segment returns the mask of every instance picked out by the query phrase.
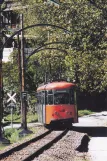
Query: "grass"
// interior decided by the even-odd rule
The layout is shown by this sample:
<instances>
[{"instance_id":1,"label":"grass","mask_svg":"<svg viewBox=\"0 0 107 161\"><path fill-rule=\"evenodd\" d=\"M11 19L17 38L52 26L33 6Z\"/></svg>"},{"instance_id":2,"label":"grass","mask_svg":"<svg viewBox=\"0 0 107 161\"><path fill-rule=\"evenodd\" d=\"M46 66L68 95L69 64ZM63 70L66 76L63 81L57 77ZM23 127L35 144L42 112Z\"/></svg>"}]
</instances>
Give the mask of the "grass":
<instances>
[{"instance_id":1,"label":"grass","mask_svg":"<svg viewBox=\"0 0 107 161\"><path fill-rule=\"evenodd\" d=\"M0 150L4 150L7 146L3 144L0 144Z\"/></svg>"},{"instance_id":2,"label":"grass","mask_svg":"<svg viewBox=\"0 0 107 161\"><path fill-rule=\"evenodd\" d=\"M75 158L74 157L74 161L90 161L90 159L86 158L86 156L79 157L79 156ZM85 155L85 154L84 153L84 155Z\"/></svg>"},{"instance_id":3,"label":"grass","mask_svg":"<svg viewBox=\"0 0 107 161\"><path fill-rule=\"evenodd\" d=\"M37 122L38 120L38 118L37 113L33 114L32 113L28 113L27 116L27 121L28 123Z\"/></svg>"},{"instance_id":4,"label":"grass","mask_svg":"<svg viewBox=\"0 0 107 161\"><path fill-rule=\"evenodd\" d=\"M14 143L18 142L19 141L24 140L27 136L28 138L32 137L32 134L22 137L19 137L19 132L22 131L15 128L8 128L10 129L5 129L4 133L4 137L8 139L8 141L9 139L11 144ZM27 123L36 122L37 122L37 113L33 114L32 113L28 113L27 116ZM80 110L78 111L79 117L86 115L88 115L93 113L95 113L90 110ZM13 114L13 123L20 123L21 121L21 116L17 114ZM4 121L5 123L7 122L11 122L11 114L8 115L4 117ZM1 150L5 148L6 148L7 145L0 144L0 150ZM37 132L36 129L37 128L29 128L29 130L33 131L33 134Z\"/></svg>"},{"instance_id":5,"label":"grass","mask_svg":"<svg viewBox=\"0 0 107 161\"><path fill-rule=\"evenodd\" d=\"M36 122L37 122L37 113L33 113L35 114L29 112L28 114L27 112L27 123ZM13 115L13 123L20 123L21 121L21 114L19 115L15 113ZM11 114L8 115L4 117L4 122L6 123L7 122L11 122Z\"/></svg>"},{"instance_id":6,"label":"grass","mask_svg":"<svg viewBox=\"0 0 107 161\"><path fill-rule=\"evenodd\" d=\"M23 141L23 140L32 138L34 134L38 133L37 132L37 129L33 127L30 127L27 129L33 132L30 134L25 135L21 136L19 134L22 130L23 129L12 128L8 128L4 130L4 135L3 133L4 138L5 138L10 141L10 144L4 144L0 143L0 150L2 150L9 146L11 144Z\"/></svg>"},{"instance_id":7,"label":"grass","mask_svg":"<svg viewBox=\"0 0 107 161\"><path fill-rule=\"evenodd\" d=\"M35 114L29 112L28 114L27 112L27 123L37 122L38 118L37 117L37 113L33 113ZM95 113L93 111L85 109L86 110L79 110L78 112L78 116L81 117L85 115L89 115ZM21 115L15 114L13 114L13 123L20 123L21 121ZM11 114L8 115L4 117L4 122L6 123L7 122L11 122Z\"/></svg>"},{"instance_id":8,"label":"grass","mask_svg":"<svg viewBox=\"0 0 107 161\"><path fill-rule=\"evenodd\" d=\"M11 143L15 143L24 139L28 137L28 138L32 137L33 134L37 132L36 128L29 127L31 128L27 129L31 131L34 133L22 136L19 135L19 133L23 130L21 129L11 128L5 129L5 134L4 132L5 136L4 134L5 138L6 138L11 141L9 142Z\"/></svg>"},{"instance_id":9,"label":"grass","mask_svg":"<svg viewBox=\"0 0 107 161\"><path fill-rule=\"evenodd\" d=\"M9 141L10 139L10 143L13 143L18 141L19 139L19 134L20 130L18 130L15 128L7 128L9 129L5 129L4 135L6 139L7 138Z\"/></svg>"},{"instance_id":10,"label":"grass","mask_svg":"<svg viewBox=\"0 0 107 161\"><path fill-rule=\"evenodd\" d=\"M85 109L86 110L79 110L78 112L78 116L81 117L85 115L89 115L95 113L93 111Z\"/></svg>"},{"instance_id":11,"label":"grass","mask_svg":"<svg viewBox=\"0 0 107 161\"><path fill-rule=\"evenodd\" d=\"M11 145L13 143L15 143L19 141L23 140L27 137L29 138L33 135L31 134L27 135L23 137L19 137L19 133L23 130L21 129L19 130L15 128L9 128L4 130L4 134L3 136L10 141ZM29 112L27 115L27 123L31 123L36 122L38 121L37 114L38 113L34 113L34 114ZM13 123L21 123L21 115L19 115L15 113L13 115ZM11 120L11 114L9 114L5 116L4 119L3 123L6 124L10 123L8 124L10 124ZM9 145L1 144L0 145L0 150L1 150L7 147ZM33 132L33 134L37 132L36 129L37 128L29 128L29 130Z\"/></svg>"},{"instance_id":12,"label":"grass","mask_svg":"<svg viewBox=\"0 0 107 161\"><path fill-rule=\"evenodd\" d=\"M28 130L32 131L33 133L28 135L22 136L20 138L19 133L23 130L14 128L7 128L9 129L5 129L4 133L4 137L11 142L10 143L10 144L2 144L1 142L0 146L0 150L2 150L9 146L9 145L14 143L19 142L23 140L32 138L33 136L37 131L37 129L35 128L29 128Z\"/></svg>"}]
</instances>

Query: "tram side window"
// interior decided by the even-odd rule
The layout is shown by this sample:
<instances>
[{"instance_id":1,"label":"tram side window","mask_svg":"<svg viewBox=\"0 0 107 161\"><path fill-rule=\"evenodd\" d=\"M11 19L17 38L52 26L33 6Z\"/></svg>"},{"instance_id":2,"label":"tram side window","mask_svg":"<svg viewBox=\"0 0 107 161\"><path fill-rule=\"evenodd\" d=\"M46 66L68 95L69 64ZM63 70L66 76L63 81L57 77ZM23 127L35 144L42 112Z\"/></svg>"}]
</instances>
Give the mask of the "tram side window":
<instances>
[{"instance_id":1,"label":"tram side window","mask_svg":"<svg viewBox=\"0 0 107 161\"><path fill-rule=\"evenodd\" d=\"M49 105L53 104L53 95L48 95L48 104L51 104Z\"/></svg>"},{"instance_id":2,"label":"tram side window","mask_svg":"<svg viewBox=\"0 0 107 161\"><path fill-rule=\"evenodd\" d=\"M72 88L70 91L70 103L73 104L74 104L74 90Z\"/></svg>"},{"instance_id":3,"label":"tram side window","mask_svg":"<svg viewBox=\"0 0 107 161\"><path fill-rule=\"evenodd\" d=\"M54 91L50 90L46 93L48 93L48 97L47 104L51 105L52 103L53 105L53 92Z\"/></svg>"},{"instance_id":4,"label":"tram side window","mask_svg":"<svg viewBox=\"0 0 107 161\"><path fill-rule=\"evenodd\" d=\"M37 94L37 103L40 104L44 104L45 93L46 92L42 91L38 93Z\"/></svg>"},{"instance_id":5,"label":"tram side window","mask_svg":"<svg viewBox=\"0 0 107 161\"><path fill-rule=\"evenodd\" d=\"M37 93L37 104L41 103L40 102L40 93Z\"/></svg>"},{"instance_id":6,"label":"tram side window","mask_svg":"<svg viewBox=\"0 0 107 161\"><path fill-rule=\"evenodd\" d=\"M45 104L47 104L47 95L48 97L47 91L45 91Z\"/></svg>"},{"instance_id":7,"label":"tram side window","mask_svg":"<svg viewBox=\"0 0 107 161\"><path fill-rule=\"evenodd\" d=\"M42 91L41 94L41 104L44 104L45 103L44 99L45 101L45 91Z\"/></svg>"}]
</instances>

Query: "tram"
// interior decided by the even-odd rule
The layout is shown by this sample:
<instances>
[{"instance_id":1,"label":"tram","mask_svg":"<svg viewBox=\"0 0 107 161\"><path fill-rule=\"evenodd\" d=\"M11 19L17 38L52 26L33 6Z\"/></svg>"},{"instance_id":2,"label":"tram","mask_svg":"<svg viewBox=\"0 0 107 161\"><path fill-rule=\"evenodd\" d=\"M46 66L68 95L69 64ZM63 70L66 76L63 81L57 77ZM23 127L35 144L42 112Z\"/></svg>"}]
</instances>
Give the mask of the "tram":
<instances>
[{"instance_id":1,"label":"tram","mask_svg":"<svg viewBox=\"0 0 107 161\"><path fill-rule=\"evenodd\" d=\"M76 100L76 85L73 83L68 82L64 81L60 81L62 82L55 82L49 83L37 88L37 105L38 121L46 126L47 125L58 125L60 124L68 126L72 126L72 123L77 123L78 121L78 114Z\"/></svg>"}]
</instances>

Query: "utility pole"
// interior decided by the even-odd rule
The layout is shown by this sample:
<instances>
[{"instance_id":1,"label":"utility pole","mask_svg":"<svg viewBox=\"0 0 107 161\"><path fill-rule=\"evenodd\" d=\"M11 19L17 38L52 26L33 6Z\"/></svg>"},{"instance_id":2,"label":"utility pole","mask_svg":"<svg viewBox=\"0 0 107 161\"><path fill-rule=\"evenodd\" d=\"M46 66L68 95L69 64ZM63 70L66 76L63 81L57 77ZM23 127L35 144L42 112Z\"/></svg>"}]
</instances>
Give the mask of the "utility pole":
<instances>
[{"instance_id":1,"label":"utility pole","mask_svg":"<svg viewBox=\"0 0 107 161\"><path fill-rule=\"evenodd\" d=\"M0 46L0 141L2 137L2 125L1 127L2 121L2 51ZM0 40L1 42L2 40L2 23L1 10L1 5L3 2L4 1L0 1ZM3 44L0 42L1 46Z\"/></svg>"},{"instance_id":2,"label":"utility pole","mask_svg":"<svg viewBox=\"0 0 107 161\"><path fill-rule=\"evenodd\" d=\"M18 55L18 64L19 78L19 83L20 85L19 90L21 93L21 55L20 48L20 44L19 33L17 36L17 41Z\"/></svg>"},{"instance_id":3,"label":"utility pole","mask_svg":"<svg viewBox=\"0 0 107 161\"><path fill-rule=\"evenodd\" d=\"M25 98L23 96L23 92L25 92L25 70L24 65L25 67L24 62L25 62L24 47L24 35L22 30L21 34L21 111L22 119L21 124L23 125L21 125L23 129L24 127L25 131L27 129L26 116L26 107ZM21 24L21 28L23 29L23 14L20 15Z\"/></svg>"},{"instance_id":4,"label":"utility pole","mask_svg":"<svg viewBox=\"0 0 107 161\"><path fill-rule=\"evenodd\" d=\"M23 31L21 31L21 113L22 117L21 124L21 128L23 129L20 133L20 135L32 133L32 132L27 129L27 117L26 119L27 113L27 92L25 90L25 60L24 45L24 35ZM20 17L21 24L21 28L23 29L23 14L21 14Z\"/></svg>"}]
</instances>

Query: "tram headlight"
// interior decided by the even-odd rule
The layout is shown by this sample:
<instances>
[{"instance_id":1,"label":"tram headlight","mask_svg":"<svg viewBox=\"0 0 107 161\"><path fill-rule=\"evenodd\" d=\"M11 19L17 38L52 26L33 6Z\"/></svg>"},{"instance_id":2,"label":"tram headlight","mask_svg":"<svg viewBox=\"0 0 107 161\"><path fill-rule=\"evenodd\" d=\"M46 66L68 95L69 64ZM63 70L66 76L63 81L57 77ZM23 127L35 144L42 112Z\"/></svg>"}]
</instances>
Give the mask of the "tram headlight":
<instances>
[{"instance_id":1,"label":"tram headlight","mask_svg":"<svg viewBox=\"0 0 107 161\"><path fill-rule=\"evenodd\" d=\"M66 111L67 116L68 115L72 115L72 112Z\"/></svg>"},{"instance_id":2,"label":"tram headlight","mask_svg":"<svg viewBox=\"0 0 107 161\"><path fill-rule=\"evenodd\" d=\"M56 111L53 113L58 116L60 114Z\"/></svg>"}]
</instances>

